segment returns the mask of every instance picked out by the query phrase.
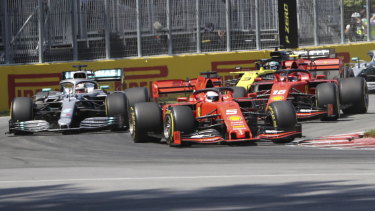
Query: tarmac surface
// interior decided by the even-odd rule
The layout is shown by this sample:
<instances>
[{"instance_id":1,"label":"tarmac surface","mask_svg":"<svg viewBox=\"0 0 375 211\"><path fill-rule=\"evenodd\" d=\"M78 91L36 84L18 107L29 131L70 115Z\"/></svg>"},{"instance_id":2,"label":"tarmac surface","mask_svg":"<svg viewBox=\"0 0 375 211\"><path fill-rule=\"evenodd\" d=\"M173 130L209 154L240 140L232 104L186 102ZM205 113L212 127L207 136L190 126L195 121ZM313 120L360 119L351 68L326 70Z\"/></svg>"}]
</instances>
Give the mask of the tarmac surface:
<instances>
[{"instance_id":1,"label":"tarmac surface","mask_svg":"<svg viewBox=\"0 0 375 211\"><path fill-rule=\"evenodd\" d=\"M279 145L268 142L263 142L241 146L215 145L196 145L186 148L172 148L163 143L133 143L127 132L103 132L63 135L58 133L28 136L3 135L8 129L8 117L0 117L0 210L168 210L312 210L372 210L375 205L375 150L329 149L312 148L296 145ZM335 122L322 122L318 120L303 122L303 135L307 138L364 131L375 128L375 96L371 94L369 113L361 115L344 116Z\"/></svg>"}]
</instances>

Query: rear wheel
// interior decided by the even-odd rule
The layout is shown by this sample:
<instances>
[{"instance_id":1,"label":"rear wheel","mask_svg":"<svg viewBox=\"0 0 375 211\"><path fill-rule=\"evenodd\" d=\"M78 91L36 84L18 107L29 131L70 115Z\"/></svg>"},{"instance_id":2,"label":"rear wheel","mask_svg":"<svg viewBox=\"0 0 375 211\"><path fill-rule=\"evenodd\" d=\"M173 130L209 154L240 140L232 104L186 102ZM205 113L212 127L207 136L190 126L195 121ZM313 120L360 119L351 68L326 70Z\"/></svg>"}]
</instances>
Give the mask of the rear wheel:
<instances>
[{"instance_id":1,"label":"rear wheel","mask_svg":"<svg viewBox=\"0 0 375 211\"><path fill-rule=\"evenodd\" d=\"M136 103L145 102L149 102L150 100L148 89L144 87L138 87L134 88L130 88L125 90L124 92L127 100L126 109L127 113L126 115L126 119L129 119L129 114L128 114L131 107L135 105Z\"/></svg>"},{"instance_id":2,"label":"rear wheel","mask_svg":"<svg viewBox=\"0 0 375 211\"><path fill-rule=\"evenodd\" d=\"M191 108L186 106L176 106L171 109L172 110L167 111L164 121L163 128L163 134L169 146L179 146L174 143L174 132L176 131L180 131L181 135L186 134L193 132L196 128L196 121L195 119ZM189 145L189 143L181 143L181 145Z\"/></svg>"},{"instance_id":3,"label":"rear wheel","mask_svg":"<svg viewBox=\"0 0 375 211\"><path fill-rule=\"evenodd\" d=\"M295 111L294 107L291 102L287 101L275 101L270 104L267 113L268 118L271 122L272 126L277 129L290 130L294 129L297 123L296 111ZM293 138L283 138L281 139L273 140L274 143L286 143L291 141L295 139Z\"/></svg>"},{"instance_id":4,"label":"rear wheel","mask_svg":"<svg viewBox=\"0 0 375 211\"><path fill-rule=\"evenodd\" d=\"M339 98L336 85L333 83L320 83L316 88L316 94L317 106L320 108L324 108L328 109L328 105L331 104L333 105L333 115L331 116L326 115L322 117L321 116L321 120L326 121L333 121L337 120L340 116L340 107Z\"/></svg>"},{"instance_id":5,"label":"rear wheel","mask_svg":"<svg viewBox=\"0 0 375 211\"><path fill-rule=\"evenodd\" d=\"M368 97L368 89L366 83L364 79L360 77L355 77L357 78L347 78L340 81L339 89L340 91L340 97L341 103L345 106L343 110L342 108L344 114L360 114L367 113L368 107L369 98Z\"/></svg>"},{"instance_id":6,"label":"rear wheel","mask_svg":"<svg viewBox=\"0 0 375 211\"><path fill-rule=\"evenodd\" d=\"M130 107L129 130L131 136L134 142L137 143L151 141L160 141L160 138L156 138L148 135L149 133L160 134L162 133L162 114L161 109L157 103L151 102L141 102L143 103L138 103L131 107Z\"/></svg>"},{"instance_id":7,"label":"rear wheel","mask_svg":"<svg viewBox=\"0 0 375 211\"><path fill-rule=\"evenodd\" d=\"M116 93L115 93L108 95L105 102L106 108L106 115L109 117L118 117L119 119L119 123L117 128L121 128L126 125L127 125L127 112L126 107L127 103L125 95L122 93L118 92Z\"/></svg>"},{"instance_id":8,"label":"rear wheel","mask_svg":"<svg viewBox=\"0 0 375 211\"><path fill-rule=\"evenodd\" d=\"M233 90L233 95L232 93L233 98L237 98L246 97L246 89L243 87L231 87Z\"/></svg>"}]
</instances>

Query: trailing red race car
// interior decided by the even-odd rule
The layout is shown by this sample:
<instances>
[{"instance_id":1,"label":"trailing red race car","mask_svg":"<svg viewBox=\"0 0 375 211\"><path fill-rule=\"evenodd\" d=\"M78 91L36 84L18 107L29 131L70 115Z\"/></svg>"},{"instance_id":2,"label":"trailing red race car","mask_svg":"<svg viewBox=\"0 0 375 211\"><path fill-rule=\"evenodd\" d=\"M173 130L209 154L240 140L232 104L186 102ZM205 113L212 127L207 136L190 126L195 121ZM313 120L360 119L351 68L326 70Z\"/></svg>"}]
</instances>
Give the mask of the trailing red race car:
<instances>
[{"instance_id":1,"label":"trailing red race car","mask_svg":"<svg viewBox=\"0 0 375 211\"><path fill-rule=\"evenodd\" d=\"M222 87L220 88L208 88L195 91L190 97L178 98L179 103L167 104L152 102L138 103L131 107L129 123L130 127L130 133L134 142L144 142L152 140L164 138L170 146L175 146L188 145L192 143L221 143L252 142L261 139L267 139L277 142L288 142L292 140L296 137L301 137L301 127L297 122L294 108L290 102L286 101L281 101L270 103L266 113L260 113L258 109L248 105L255 104L253 99L242 99L242 104L246 103L246 107L242 107L233 98L233 88Z\"/></svg>"},{"instance_id":2,"label":"trailing red race car","mask_svg":"<svg viewBox=\"0 0 375 211\"><path fill-rule=\"evenodd\" d=\"M249 96L258 98L257 104L259 109L266 109L269 104L276 101L288 100L293 104L296 110L298 119L307 119L319 117L323 120L337 120L340 116L340 109L346 114L366 113L368 106L368 96L366 84L362 78L347 78L339 80L328 80L323 76L315 76L308 70L292 69L290 70L279 70L274 73L274 80L258 81L252 85Z\"/></svg>"}]
</instances>

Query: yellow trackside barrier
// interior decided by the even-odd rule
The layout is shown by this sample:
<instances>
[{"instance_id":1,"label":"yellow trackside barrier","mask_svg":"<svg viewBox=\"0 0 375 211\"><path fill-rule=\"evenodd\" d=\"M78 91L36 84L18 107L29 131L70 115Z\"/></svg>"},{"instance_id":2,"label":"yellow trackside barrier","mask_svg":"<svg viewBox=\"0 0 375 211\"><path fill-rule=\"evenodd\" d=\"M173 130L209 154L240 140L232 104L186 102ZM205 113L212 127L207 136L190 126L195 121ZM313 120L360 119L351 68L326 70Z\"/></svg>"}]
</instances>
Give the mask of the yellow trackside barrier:
<instances>
[{"instance_id":1,"label":"yellow trackside barrier","mask_svg":"<svg viewBox=\"0 0 375 211\"><path fill-rule=\"evenodd\" d=\"M260 51L227 52L219 53L199 54L168 56L161 56L137 58L131 58L115 60L107 60L84 62L49 63L21 65L0 65L0 94L1 98L0 105L0 111L5 111L9 110L10 103L13 98L19 96L31 96L43 88L59 89L58 84L62 71L74 70L71 65L82 64L87 64L90 70L120 68L124 70L126 83L124 88L135 87L140 86L149 87L153 81L157 80L195 78L200 72L207 71L216 71L226 79L230 78L229 72L234 71L236 66L249 67L255 70L255 62L260 59L269 58L269 53L273 50L264 50ZM355 44L318 46L313 49L324 48L335 48L338 56L343 58L344 63L350 63L351 57L357 57L368 60L367 51L375 49L375 43L357 43ZM111 87L120 85L111 83Z\"/></svg>"}]
</instances>

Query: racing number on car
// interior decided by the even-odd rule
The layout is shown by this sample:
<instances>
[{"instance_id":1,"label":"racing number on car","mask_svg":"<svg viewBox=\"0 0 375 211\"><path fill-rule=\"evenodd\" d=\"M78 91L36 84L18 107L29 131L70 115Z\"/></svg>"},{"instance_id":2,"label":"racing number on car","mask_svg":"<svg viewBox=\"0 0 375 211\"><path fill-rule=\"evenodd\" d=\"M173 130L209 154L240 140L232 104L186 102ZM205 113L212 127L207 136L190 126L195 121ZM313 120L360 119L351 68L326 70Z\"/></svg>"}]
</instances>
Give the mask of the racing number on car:
<instances>
[{"instance_id":1,"label":"racing number on car","mask_svg":"<svg viewBox=\"0 0 375 211\"><path fill-rule=\"evenodd\" d=\"M227 109L226 112L227 115L232 115L237 114L237 110L235 109Z\"/></svg>"},{"instance_id":2,"label":"racing number on car","mask_svg":"<svg viewBox=\"0 0 375 211\"><path fill-rule=\"evenodd\" d=\"M273 95L281 95L285 94L286 90L274 90Z\"/></svg>"}]
</instances>

